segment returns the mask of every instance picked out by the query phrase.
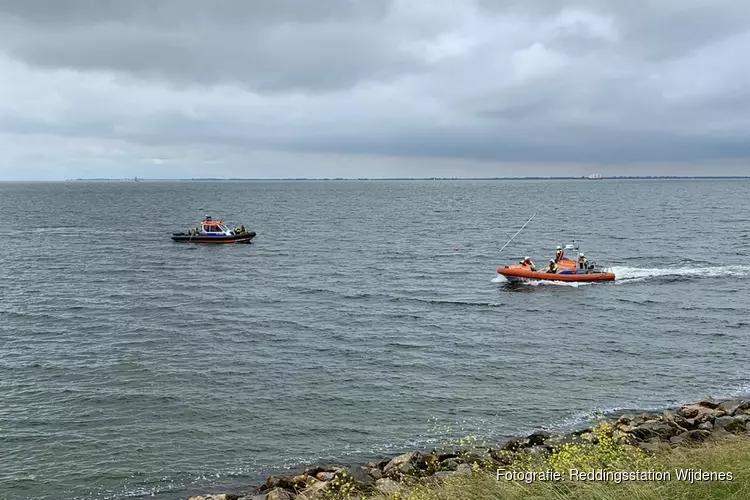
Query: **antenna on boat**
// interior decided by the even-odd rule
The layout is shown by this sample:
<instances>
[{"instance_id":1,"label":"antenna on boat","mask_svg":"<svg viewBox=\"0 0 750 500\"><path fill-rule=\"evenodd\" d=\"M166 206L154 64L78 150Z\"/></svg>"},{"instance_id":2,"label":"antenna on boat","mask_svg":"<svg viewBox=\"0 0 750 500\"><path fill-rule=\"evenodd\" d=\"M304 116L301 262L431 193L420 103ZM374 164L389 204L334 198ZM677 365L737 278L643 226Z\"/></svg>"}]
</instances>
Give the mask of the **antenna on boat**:
<instances>
[{"instance_id":1,"label":"antenna on boat","mask_svg":"<svg viewBox=\"0 0 750 500\"><path fill-rule=\"evenodd\" d=\"M502 247L499 251L502 252L503 249L507 247L518 234L526 227L537 214L539 212L536 212L508 241Z\"/></svg>"}]
</instances>

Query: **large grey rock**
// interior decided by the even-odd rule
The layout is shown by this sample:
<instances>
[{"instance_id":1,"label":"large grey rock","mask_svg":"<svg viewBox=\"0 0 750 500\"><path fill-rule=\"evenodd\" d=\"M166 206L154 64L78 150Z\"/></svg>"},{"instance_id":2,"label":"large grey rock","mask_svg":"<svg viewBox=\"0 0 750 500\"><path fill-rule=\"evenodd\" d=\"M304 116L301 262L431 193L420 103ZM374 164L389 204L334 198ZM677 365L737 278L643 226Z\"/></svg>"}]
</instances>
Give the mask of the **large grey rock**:
<instances>
[{"instance_id":1,"label":"large grey rock","mask_svg":"<svg viewBox=\"0 0 750 500\"><path fill-rule=\"evenodd\" d=\"M290 476L273 475L266 478L264 490L272 490L276 488L289 489L293 489L295 484L294 478Z\"/></svg>"},{"instance_id":2,"label":"large grey rock","mask_svg":"<svg viewBox=\"0 0 750 500\"><path fill-rule=\"evenodd\" d=\"M280 488L275 488L266 493L265 498L267 500L294 500L295 495L284 489Z\"/></svg>"},{"instance_id":3,"label":"large grey rock","mask_svg":"<svg viewBox=\"0 0 750 500\"><path fill-rule=\"evenodd\" d=\"M458 467L459 463L453 458L449 458L440 462L440 466L443 470L450 471L455 471Z\"/></svg>"},{"instance_id":4,"label":"large grey rock","mask_svg":"<svg viewBox=\"0 0 750 500\"><path fill-rule=\"evenodd\" d=\"M319 481L325 482L333 480L335 476L335 473L331 472L323 471L314 475L315 479Z\"/></svg>"},{"instance_id":5,"label":"large grey rock","mask_svg":"<svg viewBox=\"0 0 750 500\"><path fill-rule=\"evenodd\" d=\"M678 434L678 431L667 423L655 421L649 421L635 428L631 433L635 437L640 440L643 441L656 437L661 439L666 440Z\"/></svg>"},{"instance_id":6,"label":"large grey rock","mask_svg":"<svg viewBox=\"0 0 750 500\"><path fill-rule=\"evenodd\" d=\"M678 410L678 414L684 418L689 419L693 419L699 415L699 408L695 405L687 405L682 407Z\"/></svg>"},{"instance_id":7,"label":"large grey rock","mask_svg":"<svg viewBox=\"0 0 750 500\"><path fill-rule=\"evenodd\" d=\"M718 408L714 409L698 404L696 405L691 405L683 406L678 412L679 415L689 420L694 419L693 423L696 427L701 423L707 421L712 421L716 418L726 415L726 412Z\"/></svg>"},{"instance_id":8,"label":"large grey rock","mask_svg":"<svg viewBox=\"0 0 750 500\"><path fill-rule=\"evenodd\" d=\"M746 431L746 419L741 417L729 416L725 416L714 419L714 426L718 428L722 428L729 432L734 434L745 433Z\"/></svg>"},{"instance_id":9,"label":"large grey rock","mask_svg":"<svg viewBox=\"0 0 750 500\"><path fill-rule=\"evenodd\" d=\"M547 439L551 438L552 434L546 431L541 430L537 430L529 436L528 436L527 440L530 446L536 446L543 445Z\"/></svg>"},{"instance_id":10,"label":"large grey rock","mask_svg":"<svg viewBox=\"0 0 750 500\"><path fill-rule=\"evenodd\" d=\"M336 473L335 475L340 478L344 476L348 477L352 479L360 485L366 486L370 486L374 484L375 478L366 472L363 468L359 467L348 467L341 471Z\"/></svg>"},{"instance_id":11,"label":"large grey rock","mask_svg":"<svg viewBox=\"0 0 750 500\"><path fill-rule=\"evenodd\" d=\"M410 453L405 453L394 458L383 468L384 475L389 477L405 475L411 474L415 472L416 468L414 464L418 456L417 452L408 452Z\"/></svg>"},{"instance_id":12,"label":"large grey rock","mask_svg":"<svg viewBox=\"0 0 750 500\"><path fill-rule=\"evenodd\" d=\"M626 425L630 425L633 420L635 417L635 415L629 414L625 414L621 416L617 419L616 423Z\"/></svg>"},{"instance_id":13,"label":"large grey rock","mask_svg":"<svg viewBox=\"0 0 750 500\"><path fill-rule=\"evenodd\" d=\"M692 430L670 438L670 443L677 445L683 444L694 443L699 443L704 441L711 435L710 431L697 429L699 430Z\"/></svg>"},{"instance_id":14,"label":"large grey rock","mask_svg":"<svg viewBox=\"0 0 750 500\"><path fill-rule=\"evenodd\" d=\"M665 412L663 416L663 420L671 426L675 428L679 433L689 430L690 425L685 418L673 412Z\"/></svg>"},{"instance_id":15,"label":"large grey rock","mask_svg":"<svg viewBox=\"0 0 750 500\"><path fill-rule=\"evenodd\" d=\"M493 456L489 449L485 448L476 448L459 455L456 459L468 464L479 463L477 464L481 465L493 462L494 460Z\"/></svg>"},{"instance_id":16,"label":"large grey rock","mask_svg":"<svg viewBox=\"0 0 750 500\"><path fill-rule=\"evenodd\" d=\"M707 398L702 400L697 404L700 406L706 407L707 408L714 409L718 407L720 403L720 402L716 400L713 398Z\"/></svg>"},{"instance_id":17,"label":"large grey rock","mask_svg":"<svg viewBox=\"0 0 750 500\"><path fill-rule=\"evenodd\" d=\"M743 406L744 401L740 400L727 400L720 403L716 408L723 411L728 415L734 415L735 412Z\"/></svg>"},{"instance_id":18,"label":"large grey rock","mask_svg":"<svg viewBox=\"0 0 750 500\"><path fill-rule=\"evenodd\" d=\"M374 480L381 479L383 476L382 472L379 468L375 467L370 468L366 469L366 471Z\"/></svg>"},{"instance_id":19,"label":"large grey rock","mask_svg":"<svg viewBox=\"0 0 750 500\"><path fill-rule=\"evenodd\" d=\"M714 428L714 424L709 421L705 421L707 422L700 423L697 428L701 430L705 430L712 431Z\"/></svg>"},{"instance_id":20,"label":"large grey rock","mask_svg":"<svg viewBox=\"0 0 750 500\"><path fill-rule=\"evenodd\" d=\"M303 475L314 477L316 477L318 473L325 472L330 472L332 471L323 466L314 466L306 468L303 472Z\"/></svg>"},{"instance_id":21,"label":"large grey rock","mask_svg":"<svg viewBox=\"0 0 750 500\"><path fill-rule=\"evenodd\" d=\"M403 489L400 484L393 480L388 478L383 478L376 481L373 487L379 492L386 495L392 495L399 492Z\"/></svg>"},{"instance_id":22,"label":"large grey rock","mask_svg":"<svg viewBox=\"0 0 750 500\"><path fill-rule=\"evenodd\" d=\"M653 420L654 416L646 413L642 413L640 414L635 416L630 423L631 425L638 426L642 425L650 420Z\"/></svg>"},{"instance_id":23,"label":"large grey rock","mask_svg":"<svg viewBox=\"0 0 750 500\"><path fill-rule=\"evenodd\" d=\"M378 460L369 462L365 464L364 468L378 468L382 471L383 468L391 461L393 457L385 457Z\"/></svg>"}]
</instances>

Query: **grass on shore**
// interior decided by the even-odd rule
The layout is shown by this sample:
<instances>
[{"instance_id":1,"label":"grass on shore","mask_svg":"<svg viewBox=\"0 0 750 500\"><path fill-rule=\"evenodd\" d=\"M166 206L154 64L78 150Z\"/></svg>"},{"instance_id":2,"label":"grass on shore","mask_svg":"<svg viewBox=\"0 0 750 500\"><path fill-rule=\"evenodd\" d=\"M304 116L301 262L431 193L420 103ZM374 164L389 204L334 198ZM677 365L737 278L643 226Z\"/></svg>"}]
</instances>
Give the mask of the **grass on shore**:
<instances>
[{"instance_id":1,"label":"grass on shore","mask_svg":"<svg viewBox=\"0 0 750 500\"><path fill-rule=\"evenodd\" d=\"M629 500L733 500L750 499L750 437L733 436L727 440L675 448L652 455L625 443L609 424L602 424L596 433L599 443L595 445L589 443L566 445L556 454L547 457L531 456L514 462L512 466L505 467L509 471L526 472L551 470L560 472L564 481L533 481L498 479L497 468L475 463L471 475L452 477L440 484L427 485L420 484L391 495L377 495L372 499L383 500ZM659 480L628 480L623 478L618 484L612 477L608 480L570 481L569 469L576 469L582 472L601 469L611 472L649 472L669 473L672 477ZM691 480L677 477L680 470L713 473L732 473L721 480Z\"/></svg>"}]
</instances>

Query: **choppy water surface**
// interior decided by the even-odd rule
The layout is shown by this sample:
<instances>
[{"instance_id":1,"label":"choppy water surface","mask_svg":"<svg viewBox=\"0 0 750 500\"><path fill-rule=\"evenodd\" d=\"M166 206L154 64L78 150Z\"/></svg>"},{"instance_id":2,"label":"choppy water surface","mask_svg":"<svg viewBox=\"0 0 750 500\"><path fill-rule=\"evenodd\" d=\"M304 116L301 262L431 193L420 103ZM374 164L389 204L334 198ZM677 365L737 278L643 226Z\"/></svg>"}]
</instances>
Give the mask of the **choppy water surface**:
<instances>
[{"instance_id":1,"label":"choppy water surface","mask_svg":"<svg viewBox=\"0 0 750 500\"><path fill-rule=\"evenodd\" d=\"M748 392L750 339L750 182L746 181L606 181L209 183L184 182L0 184L0 210L6 225L1 248L0 366L0 497L18 499L85 499L180 498L197 491L216 490L254 482L267 473L320 460L356 461L469 433L495 439L534 428L568 426L596 412L627 408L658 408L708 395L723 396ZM543 266L557 244L579 239L591 259L613 267L618 277L615 283L574 286L536 284L513 287L497 277L496 268L528 254ZM200 246L172 243L170 232L193 227L205 213L258 231L255 245ZM537 210L540 214L501 255L497 249Z\"/></svg>"}]
</instances>

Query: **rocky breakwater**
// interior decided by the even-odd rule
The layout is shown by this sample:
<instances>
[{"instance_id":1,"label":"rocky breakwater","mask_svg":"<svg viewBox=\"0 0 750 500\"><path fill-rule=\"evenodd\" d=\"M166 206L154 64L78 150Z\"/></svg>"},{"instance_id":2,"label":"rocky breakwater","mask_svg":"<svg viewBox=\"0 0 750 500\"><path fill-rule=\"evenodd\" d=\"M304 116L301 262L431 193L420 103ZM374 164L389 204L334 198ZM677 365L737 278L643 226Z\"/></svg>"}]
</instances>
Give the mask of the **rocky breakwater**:
<instances>
[{"instance_id":1,"label":"rocky breakwater","mask_svg":"<svg viewBox=\"0 0 750 500\"><path fill-rule=\"evenodd\" d=\"M558 435L541 430L524 437L515 437L498 446L468 445L424 451L415 451L370 462L362 466L323 465L308 468L298 474L269 477L264 484L245 492L190 497L190 500L312 500L341 495L350 498L363 497L379 493L388 495L398 492L416 483L436 483L451 477L470 474L480 468L497 468L510 466L521 457L544 456L557 453L563 446L583 443L598 444L595 428L585 428ZM624 415L612 421L612 435L621 441L650 453L656 453L680 446L720 440L750 433L750 400L722 400L707 399L659 414L651 413Z\"/></svg>"}]
</instances>

